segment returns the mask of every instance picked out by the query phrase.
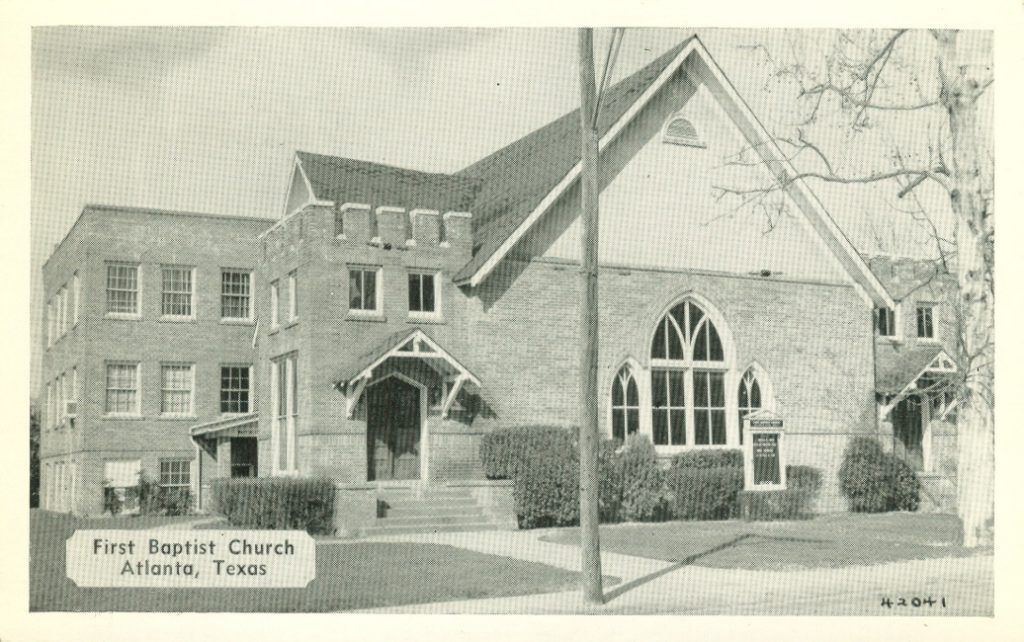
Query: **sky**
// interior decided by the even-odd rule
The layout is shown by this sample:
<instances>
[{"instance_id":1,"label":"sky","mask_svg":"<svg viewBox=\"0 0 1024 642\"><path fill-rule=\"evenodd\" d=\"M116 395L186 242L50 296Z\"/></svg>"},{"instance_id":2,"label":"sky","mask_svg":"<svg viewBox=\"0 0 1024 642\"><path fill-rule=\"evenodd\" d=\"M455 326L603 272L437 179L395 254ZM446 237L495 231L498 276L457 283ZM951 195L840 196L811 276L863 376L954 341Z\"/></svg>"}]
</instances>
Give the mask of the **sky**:
<instances>
[{"instance_id":1,"label":"sky","mask_svg":"<svg viewBox=\"0 0 1024 642\"><path fill-rule=\"evenodd\" d=\"M173 28L35 27L32 34L31 210L32 388L37 389L42 331L41 266L88 202L274 218L282 212L294 152L298 149L432 171L453 172L574 108L578 102L575 30L559 29ZM822 60L837 38L834 31L700 30L699 35L738 90L770 131L790 134L800 117L795 87L775 78L765 50L777 61L796 54L808 61ZM917 255L931 250L911 217L898 212L894 185L865 188L815 186L837 221L860 250ZM903 122L895 115L860 134L824 123L817 125L818 138L840 170L856 173L877 165L894 144L923 154L921 139L940 114L932 110ZM626 76L692 33L689 29L626 29L615 69L615 79ZM926 68L932 55L928 34L915 34L901 52L906 63ZM990 65L991 50L986 34L972 34L967 52L973 64ZM923 187L920 195L941 212L942 195ZM603 53L611 30L597 32L597 52ZM990 131L991 106L983 119Z\"/></svg>"}]
</instances>

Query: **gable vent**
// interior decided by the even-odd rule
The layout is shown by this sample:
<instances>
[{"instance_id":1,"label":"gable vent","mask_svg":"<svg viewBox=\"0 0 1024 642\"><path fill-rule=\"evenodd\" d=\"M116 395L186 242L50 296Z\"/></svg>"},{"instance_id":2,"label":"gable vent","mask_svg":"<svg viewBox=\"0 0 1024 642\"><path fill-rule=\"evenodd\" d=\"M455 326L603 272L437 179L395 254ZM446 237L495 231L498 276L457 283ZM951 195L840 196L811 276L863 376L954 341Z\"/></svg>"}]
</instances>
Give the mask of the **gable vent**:
<instances>
[{"instance_id":1,"label":"gable vent","mask_svg":"<svg viewBox=\"0 0 1024 642\"><path fill-rule=\"evenodd\" d=\"M681 117L672 117L666 125L663 136L664 142L674 144L702 148L706 147L699 137L696 129L690 121Z\"/></svg>"}]
</instances>

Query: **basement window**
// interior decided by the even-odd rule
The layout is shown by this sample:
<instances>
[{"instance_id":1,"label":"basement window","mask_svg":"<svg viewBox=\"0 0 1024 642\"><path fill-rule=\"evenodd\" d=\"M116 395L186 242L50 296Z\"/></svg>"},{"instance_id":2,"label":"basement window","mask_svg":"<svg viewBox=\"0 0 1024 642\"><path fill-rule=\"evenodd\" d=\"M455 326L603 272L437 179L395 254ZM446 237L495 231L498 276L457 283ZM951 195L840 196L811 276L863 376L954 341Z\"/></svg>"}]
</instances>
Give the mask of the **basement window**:
<instances>
[{"instance_id":1,"label":"basement window","mask_svg":"<svg viewBox=\"0 0 1024 642\"><path fill-rule=\"evenodd\" d=\"M663 133L663 139L665 143L701 148L706 148L705 144L700 138L695 127L688 119L677 116L673 116L666 124Z\"/></svg>"}]
</instances>

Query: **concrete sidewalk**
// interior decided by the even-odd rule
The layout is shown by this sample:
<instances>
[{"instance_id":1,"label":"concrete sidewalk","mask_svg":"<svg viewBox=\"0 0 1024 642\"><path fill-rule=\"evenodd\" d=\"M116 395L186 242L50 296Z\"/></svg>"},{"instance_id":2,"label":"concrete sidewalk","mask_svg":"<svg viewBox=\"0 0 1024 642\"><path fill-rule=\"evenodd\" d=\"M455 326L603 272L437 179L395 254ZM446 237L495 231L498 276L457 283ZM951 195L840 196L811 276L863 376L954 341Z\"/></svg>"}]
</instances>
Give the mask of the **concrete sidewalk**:
<instances>
[{"instance_id":1,"label":"concrete sidewalk","mask_svg":"<svg viewBox=\"0 0 1024 642\"><path fill-rule=\"evenodd\" d=\"M598 607L584 604L578 591L476 600L412 605L377 609L370 612L415 613L543 614L556 613L639 614L854 615L992 616L994 597L992 556L907 561L870 566L772 571L704 568L683 562L673 563L607 552L602 553L602 573L621 578L621 583L605 587L606 604ZM544 531L488 531L379 537L369 541L430 542L575 570L580 569L580 549L576 546L540 541ZM914 598L936 600L934 605L913 606ZM892 607L883 606L883 598L891 600Z\"/></svg>"}]
</instances>

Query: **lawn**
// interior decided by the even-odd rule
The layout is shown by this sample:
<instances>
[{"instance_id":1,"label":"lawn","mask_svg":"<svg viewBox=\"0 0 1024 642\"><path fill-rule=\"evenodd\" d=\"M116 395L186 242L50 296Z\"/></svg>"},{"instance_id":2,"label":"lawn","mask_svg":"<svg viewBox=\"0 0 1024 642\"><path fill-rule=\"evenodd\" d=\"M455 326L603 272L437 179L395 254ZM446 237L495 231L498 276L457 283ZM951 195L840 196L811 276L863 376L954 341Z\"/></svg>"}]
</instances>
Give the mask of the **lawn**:
<instances>
[{"instance_id":1,"label":"lawn","mask_svg":"<svg viewBox=\"0 0 1024 642\"><path fill-rule=\"evenodd\" d=\"M842 514L822 515L810 520L778 522L706 521L603 525L599 531L602 550L667 561L673 561L714 568L766 569L831 568L855 565L869 565L903 560L969 556L975 552L957 545L959 522L954 516L935 514L889 513L885 514ZM580 535L577 528L557 530L545 537L547 541L578 545Z\"/></svg>"},{"instance_id":2,"label":"lawn","mask_svg":"<svg viewBox=\"0 0 1024 642\"><path fill-rule=\"evenodd\" d=\"M178 518L150 518L82 519L33 509L30 522L30 609L34 611L153 611L176 612L322 612L463 599L520 595L569 589L578 585L578 574L553 567L441 545L402 543L351 543L317 544L317 577L304 589L105 589L76 587L65 575L65 540L78 528L145 528L182 520Z\"/></svg>"}]
</instances>

